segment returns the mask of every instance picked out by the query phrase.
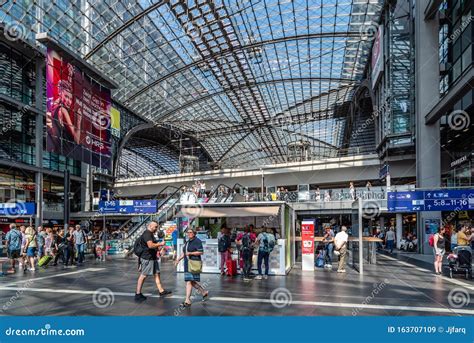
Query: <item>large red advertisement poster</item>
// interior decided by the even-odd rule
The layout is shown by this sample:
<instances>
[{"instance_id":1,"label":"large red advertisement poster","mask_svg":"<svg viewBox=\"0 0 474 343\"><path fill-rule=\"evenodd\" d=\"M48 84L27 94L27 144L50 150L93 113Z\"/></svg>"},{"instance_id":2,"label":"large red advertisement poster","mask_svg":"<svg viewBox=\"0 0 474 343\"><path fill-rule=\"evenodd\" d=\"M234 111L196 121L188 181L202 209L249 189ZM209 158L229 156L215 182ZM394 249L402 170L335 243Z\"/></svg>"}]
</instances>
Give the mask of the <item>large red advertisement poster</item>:
<instances>
[{"instance_id":1,"label":"large red advertisement poster","mask_svg":"<svg viewBox=\"0 0 474 343\"><path fill-rule=\"evenodd\" d=\"M304 255L308 254L313 255L314 253L314 221L303 221L301 225L302 243L302 254Z\"/></svg>"},{"instance_id":2,"label":"large red advertisement poster","mask_svg":"<svg viewBox=\"0 0 474 343\"><path fill-rule=\"evenodd\" d=\"M111 169L111 135L110 120L111 97L110 90L100 85L74 65L64 58L56 50L48 49L46 77L47 85L47 112L46 116L47 132L47 151L52 152L103 168Z\"/></svg>"}]
</instances>

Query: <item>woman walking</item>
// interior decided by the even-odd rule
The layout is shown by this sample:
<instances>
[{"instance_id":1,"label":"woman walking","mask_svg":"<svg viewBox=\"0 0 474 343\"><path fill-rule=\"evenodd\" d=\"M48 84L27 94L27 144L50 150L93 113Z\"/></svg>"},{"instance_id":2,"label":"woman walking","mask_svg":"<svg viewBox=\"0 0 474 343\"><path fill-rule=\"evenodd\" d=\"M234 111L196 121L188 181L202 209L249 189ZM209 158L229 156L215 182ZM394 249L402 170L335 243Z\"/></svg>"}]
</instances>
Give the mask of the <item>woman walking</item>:
<instances>
[{"instance_id":1,"label":"woman walking","mask_svg":"<svg viewBox=\"0 0 474 343\"><path fill-rule=\"evenodd\" d=\"M434 249L435 261L434 259L435 272L438 276L442 274L442 263L443 257L445 253L445 239L444 235L446 230L444 227L440 227L437 231L439 232L434 235L434 243L433 245Z\"/></svg>"},{"instance_id":2,"label":"woman walking","mask_svg":"<svg viewBox=\"0 0 474 343\"><path fill-rule=\"evenodd\" d=\"M183 258L184 260L184 276L186 284L186 298L182 305L183 307L187 307L191 306L191 297L192 289L195 288L202 296L202 301L206 300L208 296L208 293L200 283L200 274L202 270L202 263L201 256L203 253L203 248L202 241L196 237L196 233L194 229L189 228L187 231L188 239L183 248L183 252L179 258L175 262L176 267Z\"/></svg>"},{"instance_id":3,"label":"woman walking","mask_svg":"<svg viewBox=\"0 0 474 343\"><path fill-rule=\"evenodd\" d=\"M34 272L35 270L35 256L37 248L37 233L35 229L30 226L25 229L26 242L25 246L27 261L31 267L27 269Z\"/></svg>"}]
</instances>

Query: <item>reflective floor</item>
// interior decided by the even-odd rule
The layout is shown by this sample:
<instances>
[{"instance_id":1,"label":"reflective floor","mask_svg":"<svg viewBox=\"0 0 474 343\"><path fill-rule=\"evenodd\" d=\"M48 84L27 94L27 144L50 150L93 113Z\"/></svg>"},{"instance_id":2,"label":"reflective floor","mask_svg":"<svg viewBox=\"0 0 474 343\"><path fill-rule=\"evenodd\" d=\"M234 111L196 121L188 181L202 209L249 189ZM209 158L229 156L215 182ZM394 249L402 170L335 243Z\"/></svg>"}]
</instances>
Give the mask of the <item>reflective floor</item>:
<instances>
[{"instance_id":1,"label":"reflective floor","mask_svg":"<svg viewBox=\"0 0 474 343\"><path fill-rule=\"evenodd\" d=\"M209 300L201 302L201 296L195 296L193 306L184 309L180 305L184 299L184 287L183 274L174 272L171 262L162 263L162 281L165 287L173 291L173 296L160 299L152 279L146 280L143 292L149 297L143 303L135 303L134 296L137 274L135 260L113 260L105 262L90 262L81 267L52 267L23 274L9 275L0 278L0 310L3 315L65 315L74 316L97 315L125 315L142 316L146 315L185 316L308 316L331 315L337 316L382 315L402 316L417 315L474 315L474 282L459 276L453 279L446 276L436 276L429 270L430 264L403 256L400 260L392 256L379 255L378 265L366 267L364 275L360 276L354 269L347 268L347 274L339 274L334 271L318 269L313 272L301 272L301 266L297 264L286 277L271 277L267 280L253 280L245 283L238 277L230 278L212 274L201 274L201 282L210 292Z\"/></svg>"}]
</instances>

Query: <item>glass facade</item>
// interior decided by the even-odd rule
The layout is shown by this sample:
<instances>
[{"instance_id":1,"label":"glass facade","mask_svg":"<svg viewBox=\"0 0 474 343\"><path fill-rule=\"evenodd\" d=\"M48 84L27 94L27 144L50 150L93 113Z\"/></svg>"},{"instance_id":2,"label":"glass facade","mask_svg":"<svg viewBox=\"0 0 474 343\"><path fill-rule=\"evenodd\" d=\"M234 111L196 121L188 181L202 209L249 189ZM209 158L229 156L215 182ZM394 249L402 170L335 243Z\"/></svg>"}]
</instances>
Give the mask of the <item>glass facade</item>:
<instances>
[{"instance_id":1,"label":"glass facade","mask_svg":"<svg viewBox=\"0 0 474 343\"><path fill-rule=\"evenodd\" d=\"M200 143L213 161L224 167L240 165L256 165L286 162L287 147L295 142L310 140L312 160L348 153L346 138L351 127L347 120L347 110L358 84L363 80L371 44L369 37L374 22L379 22L383 0L330 0L319 2L300 0L275 0L244 2L235 0L199 1L133 1L59 0L9 2L0 8L0 20L9 23L23 23L25 39L33 40L35 32L47 32L54 39L79 55L117 83L120 87L112 93L114 98L131 110L156 123L170 123ZM409 125L397 116L397 126ZM360 154L360 149L352 149L351 154Z\"/></svg>"},{"instance_id":2,"label":"glass facade","mask_svg":"<svg viewBox=\"0 0 474 343\"><path fill-rule=\"evenodd\" d=\"M391 3L385 8L382 25L384 30L383 45L384 70L380 79L374 88L375 97L378 110L377 129L377 143L379 143L380 154L383 155L388 148L413 145L413 136L415 131L414 114L415 94L414 41L414 18L413 13L414 1L408 0Z\"/></svg>"},{"instance_id":3,"label":"glass facade","mask_svg":"<svg viewBox=\"0 0 474 343\"><path fill-rule=\"evenodd\" d=\"M474 6L472 1L468 0L445 0L440 7L442 18L439 30L439 49L440 71L440 95L445 94L450 88L468 68L472 66L473 62L473 56L474 20Z\"/></svg>"}]
</instances>

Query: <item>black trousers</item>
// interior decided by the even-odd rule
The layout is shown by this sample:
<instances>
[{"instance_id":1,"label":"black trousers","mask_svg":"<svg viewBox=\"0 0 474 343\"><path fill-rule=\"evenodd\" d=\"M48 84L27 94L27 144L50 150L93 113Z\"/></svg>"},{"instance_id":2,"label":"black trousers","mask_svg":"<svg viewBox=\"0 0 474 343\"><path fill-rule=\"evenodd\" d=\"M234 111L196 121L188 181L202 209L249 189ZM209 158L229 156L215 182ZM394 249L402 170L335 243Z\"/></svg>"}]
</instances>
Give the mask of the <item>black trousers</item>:
<instances>
[{"instance_id":1,"label":"black trousers","mask_svg":"<svg viewBox=\"0 0 474 343\"><path fill-rule=\"evenodd\" d=\"M243 269L243 277L248 278L250 275L252 267L252 264L253 250L243 250L242 252L242 256L244 264Z\"/></svg>"}]
</instances>

